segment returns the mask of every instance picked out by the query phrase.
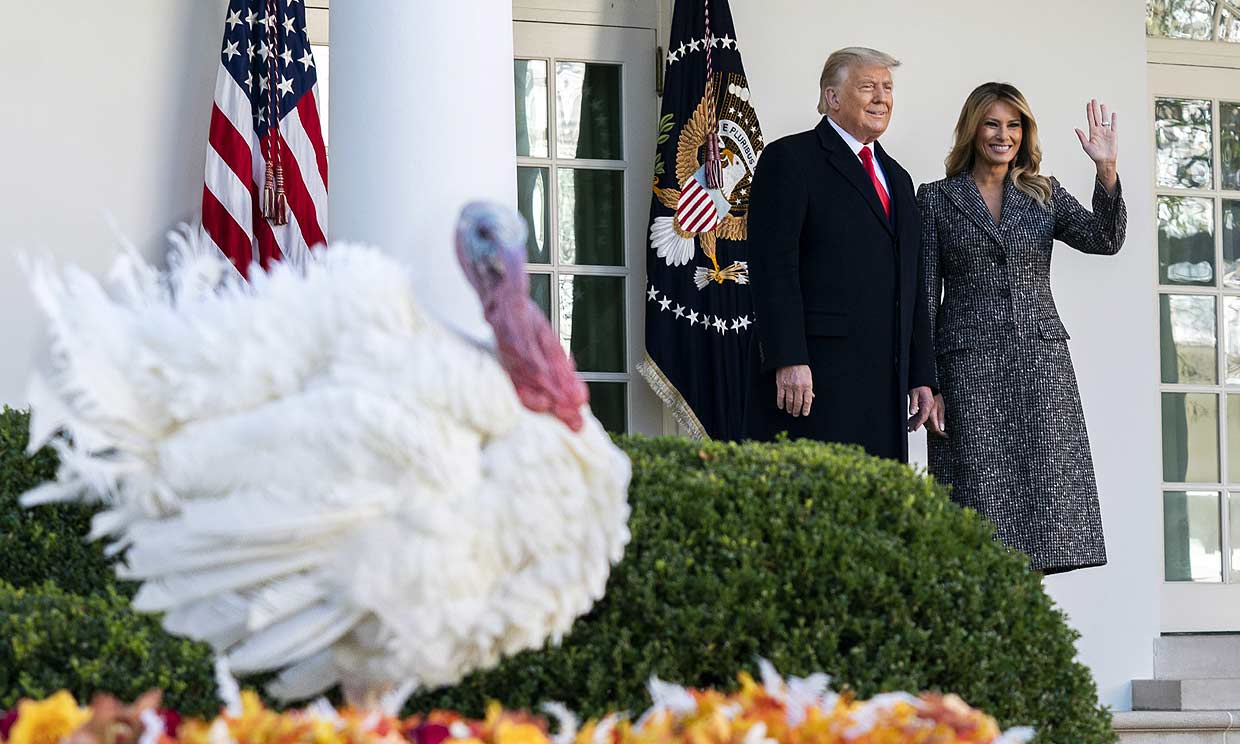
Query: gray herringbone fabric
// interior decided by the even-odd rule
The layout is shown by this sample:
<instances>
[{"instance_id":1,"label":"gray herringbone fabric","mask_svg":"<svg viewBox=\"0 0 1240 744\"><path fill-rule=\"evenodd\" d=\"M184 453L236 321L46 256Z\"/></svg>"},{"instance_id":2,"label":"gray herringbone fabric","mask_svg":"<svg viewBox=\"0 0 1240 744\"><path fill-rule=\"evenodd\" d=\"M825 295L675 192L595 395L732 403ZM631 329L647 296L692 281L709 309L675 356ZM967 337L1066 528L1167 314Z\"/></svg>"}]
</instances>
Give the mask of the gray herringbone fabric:
<instances>
[{"instance_id":1,"label":"gray herringbone fabric","mask_svg":"<svg viewBox=\"0 0 1240 744\"><path fill-rule=\"evenodd\" d=\"M1096 182L1092 215L1053 178L1053 197L1043 206L1007 181L1000 224L996 225L970 173L923 185L918 194L923 224L923 263L940 386L946 405L947 440L929 434L930 469L937 479L952 486L952 500L978 511L997 525L997 538L1030 555L1030 568L1050 573L1105 564L1106 556L1095 478L1085 422L1067 342L1069 336L1057 313L1050 285L1051 253L1056 238L1087 254L1114 254L1120 249L1125 235L1126 211L1119 188L1113 198Z\"/></svg>"}]
</instances>

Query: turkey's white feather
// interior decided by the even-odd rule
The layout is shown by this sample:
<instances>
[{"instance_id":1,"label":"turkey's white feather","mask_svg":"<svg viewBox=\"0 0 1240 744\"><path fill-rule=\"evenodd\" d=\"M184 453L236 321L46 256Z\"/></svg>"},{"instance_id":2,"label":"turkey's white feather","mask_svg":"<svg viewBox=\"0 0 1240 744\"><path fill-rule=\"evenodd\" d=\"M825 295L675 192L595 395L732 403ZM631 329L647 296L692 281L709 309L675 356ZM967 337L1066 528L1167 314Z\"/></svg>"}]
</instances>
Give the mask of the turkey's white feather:
<instances>
[{"instance_id":1,"label":"turkey's white feather","mask_svg":"<svg viewBox=\"0 0 1240 744\"><path fill-rule=\"evenodd\" d=\"M337 684L340 680L340 673L331 650L326 650L287 667L266 689L277 698L288 700L297 700L309 698ZM330 709L335 712L334 706Z\"/></svg>"},{"instance_id":2,"label":"turkey's white feather","mask_svg":"<svg viewBox=\"0 0 1240 744\"><path fill-rule=\"evenodd\" d=\"M57 480L23 496L25 505L71 500L102 500L91 535L113 537L112 550L127 549L119 573L142 582L134 607L163 613L169 631L210 643L239 671L279 670L270 691L283 698L309 698L340 682L350 689L390 690L405 682L428 686L451 683L510 654L558 639L602 596L610 566L619 559L627 540L629 462L587 410L581 432L522 406L509 379L490 352L443 327L419 308L406 269L379 251L337 244L301 265L258 271L247 285L191 228L174 235L170 274L161 276L131 254L116 262L106 288L81 271L31 267L35 295L50 321L52 368L30 386L36 443L50 440L62 458Z\"/></svg>"}]
</instances>

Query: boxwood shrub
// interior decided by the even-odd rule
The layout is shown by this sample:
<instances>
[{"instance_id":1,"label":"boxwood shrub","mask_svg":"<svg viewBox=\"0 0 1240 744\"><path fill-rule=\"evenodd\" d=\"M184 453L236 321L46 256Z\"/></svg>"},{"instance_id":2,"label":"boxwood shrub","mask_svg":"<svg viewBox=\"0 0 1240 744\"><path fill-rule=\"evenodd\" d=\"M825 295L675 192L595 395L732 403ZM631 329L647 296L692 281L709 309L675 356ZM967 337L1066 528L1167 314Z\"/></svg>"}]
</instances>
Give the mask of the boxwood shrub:
<instances>
[{"instance_id":1,"label":"boxwood shrub","mask_svg":"<svg viewBox=\"0 0 1240 744\"><path fill-rule=\"evenodd\" d=\"M65 688L81 702L89 701L95 691L108 691L127 701L156 686L164 691L164 704L187 715L213 715L219 711L211 652L207 646L165 634L155 617L140 615L129 607L129 599L111 587L90 595L68 594L49 582L34 588L18 588L0 581L0 710L12 707L21 697L43 698Z\"/></svg>"},{"instance_id":2,"label":"boxwood shrub","mask_svg":"<svg viewBox=\"0 0 1240 744\"><path fill-rule=\"evenodd\" d=\"M97 507L77 504L51 505L32 510L21 509L17 499L24 492L54 477L58 463L55 453L48 447L31 456L24 453L28 440L29 414L6 407L0 413L0 556L0 579L19 587L34 587L52 579L65 591L82 594L105 592L110 585L123 593L132 593L133 587L116 581L112 568L114 560L104 557L103 545L84 541Z\"/></svg>"},{"instance_id":3,"label":"boxwood shrub","mask_svg":"<svg viewBox=\"0 0 1240 744\"><path fill-rule=\"evenodd\" d=\"M803 675L821 669L861 697L893 689L954 691L1007 726L1032 725L1040 731L1037 741L1070 744L1113 742L1109 713L1098 706L1092 676L1075 658L1076 635L1027 569L1027 559L992 540L993 527L975 513L951 505L944 488L904 465L867 456L855 448L801 441L743 445L629 437L618 440L633 460L631 543L621 564L613 571L605 597L557 647L516 655L491 671L474 674L458 686L419 695L409 702L411 711L445 706L479 713L489 697L520 708L555 699L589 715L616 707L639 711L649 703L643 687L650 675L697 686L732 686L738 669L755 670L758 657L767 657L784 673Z\"/></svg>"},{"instance_id":4,"label":"boxwood shrub","mask_svg":"<svg viewBox=\"0 0 1240 744\"><path fill-rule=\"evenodd\" d=\"M993 541L991 524L949 503L945 489L907 466L866 456L855 448L798 441L769 444L700 443L671 438L622 437L617 440L633 460L631 543L611 577L605 598L558 645L520 654L453 687L421 693L410 700L407 711L446 707L478 715L489 698L527 709L555 699L588 716L617 708L640 711L649 703L643 686L651 675L696 686L733 687L736 673L766 656L784 673L830 672L836 684L864 698L890 689L954 691L1007 726L1033 725L1041 742L1099 744L1116 741L1088 670L1075 660L1075 634L1027 569L1025 558ZM0 589L0 705L62 685L80 693L100 689L131 696L154 684L169 688L169 699L190 713L216 708L205 648L162 636L154 621L129 612L100 552L81 545L90 509L62 507L15 514L15 495L52 472L53 460L24 457L24 415L7 410L0 421L1 526L24 536L34 562L4 553L0 577L35 590ZM48 579L101 596L85 599L37 582Z\"/></svg>"}]
</instances>

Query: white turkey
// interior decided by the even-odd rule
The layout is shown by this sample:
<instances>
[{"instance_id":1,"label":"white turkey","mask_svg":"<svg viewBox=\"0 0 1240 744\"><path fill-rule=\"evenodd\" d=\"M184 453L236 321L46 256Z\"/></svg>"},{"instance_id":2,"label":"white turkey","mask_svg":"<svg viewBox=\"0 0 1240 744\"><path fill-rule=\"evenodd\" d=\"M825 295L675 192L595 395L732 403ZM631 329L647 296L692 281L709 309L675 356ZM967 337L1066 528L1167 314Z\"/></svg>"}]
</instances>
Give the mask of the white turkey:
<instances>
[{"instance_id":1,"label":"white turkey","mask_svg":"<svg viewBox=\"0 0 1240 744\"><path fill-rule=\"evenodd\" d=\"M32 268L32 286L49 320L52 357L48 373L31 381L31 450L50 441L61 457L56 480L25 495L26 505L70 500L103 501L90 537L114 539L109 550L125 552L117 572L142 583L133 606L162 614L167 631L210 643L236 673L280 670L269 691L282 699L304 699L340 683L350 701L371 704L394 690L450 684L515 652L556 640L601 597L609 572L627 541L629 463L588 410L586 390L538 307L528 299L524 221L509 209L474 203L461 212L456 253L495 333L495 352L450 330L419 307L407 268L372 248L336 244L299 269L280 265L245 284L227 276L228 264L183 240L166 276L131 255L117 261L106 288L78 269Z\"/></svg>"}]
</instances>

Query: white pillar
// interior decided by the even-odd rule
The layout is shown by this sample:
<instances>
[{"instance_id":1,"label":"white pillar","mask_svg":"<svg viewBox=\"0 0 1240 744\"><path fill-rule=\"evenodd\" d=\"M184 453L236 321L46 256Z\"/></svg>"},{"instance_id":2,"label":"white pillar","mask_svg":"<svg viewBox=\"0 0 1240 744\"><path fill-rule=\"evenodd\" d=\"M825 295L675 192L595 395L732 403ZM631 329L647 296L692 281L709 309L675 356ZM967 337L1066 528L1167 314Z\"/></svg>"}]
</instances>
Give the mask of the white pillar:
<instances>
[{"instance_id":1,"label":"white pillar","mask_svg":"<svg viewBox=\"0 0 1240 744\"><path fill-rule=\"evenodd\" d=\"M458 267L453 249L453 230L459 209L470 200L487 199L515 205L515 121L512 81L512 0L474 0L470 2L411 2L407 0L347 0L331 4L330 239L369 242L413 265L422 304L466 331L487 335L479 304Z\"/></svg>"}]
</instances>

